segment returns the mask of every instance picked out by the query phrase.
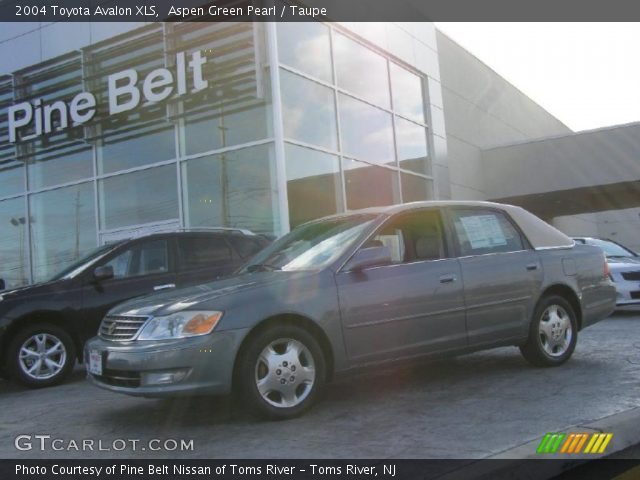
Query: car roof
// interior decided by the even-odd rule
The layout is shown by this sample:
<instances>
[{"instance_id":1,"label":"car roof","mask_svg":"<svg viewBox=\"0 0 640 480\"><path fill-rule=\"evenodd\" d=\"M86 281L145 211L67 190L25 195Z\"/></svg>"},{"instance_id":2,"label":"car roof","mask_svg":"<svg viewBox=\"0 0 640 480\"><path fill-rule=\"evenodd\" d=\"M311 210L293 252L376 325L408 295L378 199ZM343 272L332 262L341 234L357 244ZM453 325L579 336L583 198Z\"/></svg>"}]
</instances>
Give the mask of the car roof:
<instances>
[{"instance_id":1,"label":"car roof","mask_svg":"<svg viewBox=\"0 0 640 480\"><path fill-rule=\"evenodd\" d=\"M568 248L574 246L574 241L562 232L521 207L493 202L481 201L438 200L440 201L428 201L412 202L399 205L373 207L336 214L319 220L335 219L358 215L384 215L388 216L429 207L463 207L497 209L504 211L516 222L531 244L536 249L561 248Z\"/></svg>"}]
</instances>

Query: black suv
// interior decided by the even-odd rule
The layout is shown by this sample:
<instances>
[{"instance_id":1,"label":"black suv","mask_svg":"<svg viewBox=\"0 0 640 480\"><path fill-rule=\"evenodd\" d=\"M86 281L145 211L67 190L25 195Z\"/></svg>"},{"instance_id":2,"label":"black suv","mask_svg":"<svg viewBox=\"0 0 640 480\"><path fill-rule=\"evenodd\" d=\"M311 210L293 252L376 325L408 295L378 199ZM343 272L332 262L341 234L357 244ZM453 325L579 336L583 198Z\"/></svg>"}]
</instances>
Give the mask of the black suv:
<instances>
[{"instance_id":1,"label":"black suv","mask_svg":"<svg viewBox=\"0 0 640 480\"><path fill-rule=\"evenodd\" d=\"M30 387L43 387L61 383L72 370L76 360L81 360L84 341L96 335L100 322L108 310L117 304L130 298L163 290L185 287L208 282L229 274L269 243L266 238L244 230L220 229L219 230L160 233L101 246L46 282L0 293L0 370L2 374Z\"/></svg>"}]
</instances>

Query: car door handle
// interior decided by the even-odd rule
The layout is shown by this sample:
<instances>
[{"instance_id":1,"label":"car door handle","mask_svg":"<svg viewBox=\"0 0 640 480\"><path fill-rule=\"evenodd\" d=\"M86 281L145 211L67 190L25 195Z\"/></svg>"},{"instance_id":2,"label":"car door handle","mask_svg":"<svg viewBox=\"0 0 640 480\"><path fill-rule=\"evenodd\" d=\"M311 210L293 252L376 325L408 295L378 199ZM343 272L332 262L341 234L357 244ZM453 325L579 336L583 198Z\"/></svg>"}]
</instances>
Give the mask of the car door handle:
<instances>
[{"instance_id":1,"label":"car door handle","mask_svg":"<svg viewBox=\"0 0 640 480\"><path fill-rule=\"evenodd\" d=\"M456 281L456 277L454 274L451 274L447 275L441 275L439 279L440 283L452 283Z\"/></svg>"},{"instance_id":2,"label":"car door handle","mask_svg":"<svg viewBox=\"0 0 640 480\"><path fill-rule=\"evenodd\" d=\"M537 263L527 264L526 269L529 271L533 271L538 269L538 265Z\"/></svg>"},{"instance_id":3,"label":"car door handle","mask_svg":"<svg viewBox=\"0 0 640 480\"><path fill-rule=\"evenodd\" d=\"M165 285L161 285L155 286L153 287L154 291L158 291L168 289L175 288L175 284L163 284Z\"/></svg>"}]
</instances>

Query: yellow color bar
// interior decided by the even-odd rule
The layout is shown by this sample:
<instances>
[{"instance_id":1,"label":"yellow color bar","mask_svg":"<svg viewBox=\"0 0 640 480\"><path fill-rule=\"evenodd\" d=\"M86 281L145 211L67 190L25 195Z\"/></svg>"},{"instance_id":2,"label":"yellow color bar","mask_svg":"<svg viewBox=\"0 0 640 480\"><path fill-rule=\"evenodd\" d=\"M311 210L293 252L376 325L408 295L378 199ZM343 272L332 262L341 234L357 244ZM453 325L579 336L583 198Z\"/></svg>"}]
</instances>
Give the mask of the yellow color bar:
<instances>
[{"instance_id":1,"label":"yellow color bar","mask_svg":"<svg viewBox=\"0 0 640 480\"><path fill-rule=\"evenodd\" d=\"M605 450L607 446L611 439L612 439L613 435L612 433L608 433L602 443L598 452L600 454L604 453Z\"/></svg>"},{"instance_id":2,"label":"yellow color bar","mask_svg":"<svg viewBox=\"0 0 640 480\"><path fill-rule=\"evenodd\" d=\"M599 435L598 433L594 433L591 437L591 438L584 451L584 453L591 453L592 448L597 439L598 439Z\"/></svg>"}]
</instances>

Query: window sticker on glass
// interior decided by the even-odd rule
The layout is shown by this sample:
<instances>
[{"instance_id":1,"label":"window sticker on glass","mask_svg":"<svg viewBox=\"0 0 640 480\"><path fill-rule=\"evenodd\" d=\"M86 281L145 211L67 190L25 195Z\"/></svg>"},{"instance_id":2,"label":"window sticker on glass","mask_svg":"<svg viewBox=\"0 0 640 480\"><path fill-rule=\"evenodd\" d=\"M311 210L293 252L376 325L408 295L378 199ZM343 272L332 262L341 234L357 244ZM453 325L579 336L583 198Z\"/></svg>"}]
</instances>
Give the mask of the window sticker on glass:
<instances>
[{"instance_id":1,"label":"window sticker on glass","mask_svg":"<svg viewBox=\"0 0 640 480\"><path fill-rule=\"evenodd\" d=\"M475 216L461 217L460 220L467 236L469 243L473 249L486 248L496 246L507 245L507 240L497 218L493 215L479 215Z\"/></svg>"}]
</instances>

